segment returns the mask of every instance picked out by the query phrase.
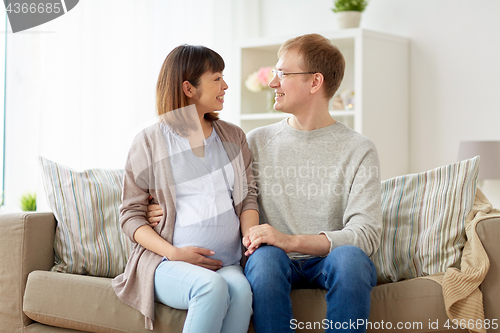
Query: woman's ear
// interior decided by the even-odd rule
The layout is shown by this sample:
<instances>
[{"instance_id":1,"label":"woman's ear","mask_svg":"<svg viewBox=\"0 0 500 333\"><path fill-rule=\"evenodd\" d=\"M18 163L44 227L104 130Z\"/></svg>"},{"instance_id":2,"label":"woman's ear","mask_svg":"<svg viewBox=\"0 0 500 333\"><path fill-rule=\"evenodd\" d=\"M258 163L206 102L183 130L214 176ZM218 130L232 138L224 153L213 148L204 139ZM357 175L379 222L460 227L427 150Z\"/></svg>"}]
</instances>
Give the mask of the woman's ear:
<instances>
[{"instance_id":1,"label":"woman's ear","mask_svg":"<svg viewBox=\"0 0 500 333\"><path fill-rule=\"evenodd\" d=\"M189 81L184 81L182 87L183 85L183 91L185 95L189 98L193 98L193 97L195 94L195 89Z\"/></svg>"},{"instance_id":2,"label":"woman's ear","mask_svg":"<svg viewBox=\"0 0 500 333\"><path fill-rule=\"evenodd\" d=\"M323 74L319 73L315 73L314 75L313 73L313 78L311 86L311 93L315 93L318 91L320 91L322 86L324 82L324 78Z\"/></svg>"}]
</instances>

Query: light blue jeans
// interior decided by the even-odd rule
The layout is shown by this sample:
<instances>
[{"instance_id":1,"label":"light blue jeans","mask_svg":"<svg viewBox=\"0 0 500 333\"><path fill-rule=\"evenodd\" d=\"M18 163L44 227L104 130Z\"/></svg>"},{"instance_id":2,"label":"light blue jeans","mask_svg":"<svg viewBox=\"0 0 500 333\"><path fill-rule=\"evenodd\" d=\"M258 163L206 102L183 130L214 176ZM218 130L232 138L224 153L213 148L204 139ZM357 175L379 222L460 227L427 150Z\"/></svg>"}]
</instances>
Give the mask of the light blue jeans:
<instances>
[{"instance_id":1,"label":"light blue jeans","mask_svg":"<svg viewBox=\"0 0 500 333\"><path fill-rule=\"evenodd\" d=\"M227 333L247 333L252 311L252 294L250 286L244 275L241 267L236 265L224 267L215 272L195 265L180 261L170 261L166 260L159 264L155 273L155 296L158 301L171 307L178 309L188 310L182 333L216 333L220 332Z\"/></svg>"},{"instance_id":2,"label":"light blue jeans","mask_svg":"<svg viewBox=\"0 0 500 333\"><path fill-rule=\"evenodd\" d=\"M290 293L292 289L322 288L326 290L327 313L325 320L325 332L354 332L361 333L366 331L366 326L351 325L359 319L368 320L370 309L370 292L377 282L375 266L366 254L358 247L346 245L335 248L325 257L315 257L310 259L296 260L290 260L287 254L282 250L273 246L263 246L257 249L249 258L245 268L246 275L252 287L254 313L253 322L256 333L262 333L267 332L272 333L293 332L296 323L292 322L293 317Z\"/></svg>"}]
</instances>

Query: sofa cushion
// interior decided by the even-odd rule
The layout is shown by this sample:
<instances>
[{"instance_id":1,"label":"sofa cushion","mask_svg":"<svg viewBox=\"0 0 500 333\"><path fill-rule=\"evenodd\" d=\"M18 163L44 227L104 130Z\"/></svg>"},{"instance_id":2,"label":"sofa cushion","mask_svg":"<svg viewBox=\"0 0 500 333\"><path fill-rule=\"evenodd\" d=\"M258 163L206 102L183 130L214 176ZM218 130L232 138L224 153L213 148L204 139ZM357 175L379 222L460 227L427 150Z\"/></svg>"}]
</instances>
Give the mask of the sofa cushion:
<instances>
[{"instance_id":1,"label":"sofa cushion","mask_svg":"<svg viewBox=\"0 0 500 333\"><path fill-rule=\"evenodd\" d=\"M152 332L144 329L144 316L139 312L118 299L111 286L111 279L107 278L42 271L35 271L29 274L24 299L23 310L28 317L40 323L48 325L90 332ZM153 332L182 332L182 328L187 312L156 303L156 319Z\"/></svg>"},{"instance_id":2,"label":"sofa cushion","mask_svg":"<svg viewBox=\"0 0 500 333\"><path fill-rule=\"evenodd\" d=\"M95 169L79 172L39 156L39 161L42 171L44 185L50 206L58 222L54 239L55 263L52 271L107 277L114 277L122 273L132 249L132 245L129 239L120 231L118 207L121 203L121 199L123 176L123 170L115 170Z\"/></svg>"},{"instance_id":3,"label":"sofa cushion","mask_svg":"<svg viewBox=\"0 0 500 333\"><path fill-rule=\"evenodd\" d=\"M445 308L441 286L432 280L424 279L413 279L376 286L371 293L371 308L369 320L362 323L367 329L367 333L384 332L404 332L408 333L425 332L467 332L467 330L457 329L458 330L448 329L444 326L448 320ZM326 291L318 289L300 289L291 291L293 306L294 322L292 323L297 328L296 332L323 333L325 328L326 304L325 299ZM336 325L326 321L327 325L332 326ZM249 333L254 333L252 328ZM452 326L454 324L447 322Z\"/></svg>"},{"instance_id":4,"label":"sofa cushion","mask_svg":"<svg viewBox=\"0 0 500 333\"><path fill-rule=\"evenodd\" d=\"M38 323L34 323L24 328L23 333L81 333L85 331L74 330L72 329L60 328L46 325Z\"/></svg>"},{"instance_id":5,"label":"sofa cushion","mask_svg":"<svg viewBox=\"0 0 500 333\"><path fill-rule=\"evenodd\" d=\"M471 211L474 201L476 189L476 181L479 169L479 156L473 158L425 172L397 177L382 182L382 205L383 227L380 249L371 257L377 268L378 282L385 282L396 281L443 272L449 267L458 267L460 262L462 250L466 240L465 235L465 222L467 214Z\"/></svg>"},{"instance_id":6,"label":"sofa cushion","mask_svg":"<svg viewBox=\"0 0 500 333\"><path fill-rule=\"evenodd\" d=\"M445 327L447 321L450 326L454 326L450 321L449 323L445 308L442 287L437 283L429 279L421 278L417 278L398 282L379 285L372 290L371 297L371 308L369 320L372 324L371 329L367 329L367 333L376 332L385 332L389 331L400 332L468 332L468 330L458 329L453 329ZM389 322L392 327L390 330ZM384 325L382 329L382 322Z\"/></svg>"},{"instance_id":7,"label":"sofa cushion","mask_svg":"<svg viewBox=\"0 0 500 333\"><path fill-rule=\"evenodd\" d=\"M144 328L144 317L137 311L121 302L116 296L110 283L112 279L96 277L40 271L35 271L29 274L24 300L24 312L33 320L48 325L90 332L151 332ZM381 332L390 325L396 330L398 324L407 325L401 332L429 332L429 323L439 322L439 328L445 331L443 327L447 319L441 286L433 281L425 279L413 279L406 281L380 285L373 289L371 295L371 309L369 321L371 325L367 332ZM317 289L292 290L293 311L297 326L307 322L323 323L326 313L325 291ZM156 318L153 332L181 332L187 311L175 309L157 302L155 310ZM307 330L307 332L324 332L320 330Z\"/></svg>"},{"instance_id":8,"label":"sofa cushion","mask_svg":"<svg viewBox=\"0 0 500 333\"><path fill-rule=\"evenodd\" d=\"M392 331L397 332L427 332L431 331L438 332L467 332L467 330L448 330L444 326L448 318L446 314L441 286L434 281L423 279L414 279L376 286L371 293L371 309L368 321L363 323L367 329L367 333ZM316 289L300 289L292 291L293 312L297 329L303 323L310 322L312 328L315 322L317 328L325 323L323 320L326 315L326 303L324 299L327 291ZM297 330L297 332L324 332L324 330L315 328L311 330ZM430 323L437 323L438 330L429 329ZM333 323L327 322L330 327Z\"/></svg>"}]
</instances>

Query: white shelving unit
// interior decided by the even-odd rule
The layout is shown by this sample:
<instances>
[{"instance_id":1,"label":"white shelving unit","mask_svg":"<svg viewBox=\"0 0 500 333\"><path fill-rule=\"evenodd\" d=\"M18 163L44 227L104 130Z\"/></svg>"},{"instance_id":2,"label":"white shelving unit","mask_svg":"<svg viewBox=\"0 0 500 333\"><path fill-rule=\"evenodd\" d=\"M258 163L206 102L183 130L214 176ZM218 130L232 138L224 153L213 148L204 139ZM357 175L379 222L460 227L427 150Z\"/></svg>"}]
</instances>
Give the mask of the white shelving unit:
<instances>
[{"instance_id":1,"label":"white shelving unit","mask_svg":"<svg viewBox=\"0 0 500 333\"><path fill-rule=\"evenodd\" d=\"M345 29L322 34L338 47L343 54L346 62L346 69L343 82L337 93L348 89L355 90L355 104L353 110L331 110L332 117L371 139L377 147L381 162L381 174L383 179L409 173L409 99L408 95L409 59L409 39L402 37L361 29ZM240 69L236 80L238 95L236 99L237 113L234 120L246 133L254 128L274 123L290 116L280 112L265 112L266 104L266 92L254 93L245 88L244 82L249 75L263 66L275 66L277 60L277 52L282 43L293 36L279 38L264 38L241 41L237 50L236 65Z\"/></svg>"}]
</instances>

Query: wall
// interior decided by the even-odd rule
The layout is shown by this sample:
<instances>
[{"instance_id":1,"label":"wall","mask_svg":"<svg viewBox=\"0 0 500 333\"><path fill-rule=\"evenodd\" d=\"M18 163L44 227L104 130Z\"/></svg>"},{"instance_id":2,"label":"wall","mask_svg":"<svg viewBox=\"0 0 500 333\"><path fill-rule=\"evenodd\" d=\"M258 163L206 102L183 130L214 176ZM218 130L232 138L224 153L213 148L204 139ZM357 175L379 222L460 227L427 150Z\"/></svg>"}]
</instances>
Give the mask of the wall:
<instances>
[{"instance_id":1,"label":"wall","mask_svg":"<svg viewBox=\"0 0 500 333\"><path fill-rule=\"evenodd\" d=\"M7 210L17 209L20 195L28 191L38 191L39 209L47 210L44 190L38 171L37 156L41 155L77 170L96 167L109 168L122 168L132 139L138 131L155 116L155 87L158 73L165 57L172 48L183 43L202 44L215 48L216 31L226 19L214 21L216 1L192 0L188 2L153 0L146 2L131 0L86 0L80 2L75 8L60 18L24 32L8 35L8 42L6 146L6 182L5 186Z\"/></svg>"},{"instance_id":2,"label":"wall","mask_svg":"<svg viewBox=\"0 0 500 333\"><path fill-rule=\"evenodd\" d=\"M371 0L362 17L361 27L368 29L404 36L411 39L410 64L410 172L420 172L456 161L460 140L500 140L499 122L500 115L497 97L500 90L500 23L500 0ZM305 33L337 30L336 19L331 10L332 0L261 0L261 36L301 35ZM487 187L490 200L500 207L500 183L490 181Z\"/></svg>"},{"instance_id":3,"label":"wall","mask_svg":"<svg viewBox=\"0 0 500 333\"><path fill-rule=\"evenodd\" d=\"M198 43L213 47L226 59L226 79L231 89L235 40L248 37L296 35L312 32L320 33L337 29L331 0L200 0L178 1L150 0L146 2L135 0L83 0L66 15L34 29L8 36L8 51L6 169L6 205L16 207L20 194L37 189L43 207L44 194L35 157L41 155L80 170L91 167L122 167L130 140L144 122L154 115L154 86L163 59L172 48L182 43ZM500 43L500 0L371 0L361 22L363 28L405 36L411 38L410 81L411 141L410 145L411 171L418 172L456 161L460 140L500 140L500 134L496 127L500 120L496 98L500 89ZM230 120L232 112L232 97L229 89L223 117ZM495 192L500 186L489 185L489 191Z\"/></svg>"}]
</instances>

